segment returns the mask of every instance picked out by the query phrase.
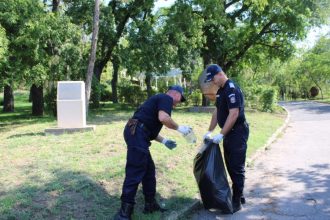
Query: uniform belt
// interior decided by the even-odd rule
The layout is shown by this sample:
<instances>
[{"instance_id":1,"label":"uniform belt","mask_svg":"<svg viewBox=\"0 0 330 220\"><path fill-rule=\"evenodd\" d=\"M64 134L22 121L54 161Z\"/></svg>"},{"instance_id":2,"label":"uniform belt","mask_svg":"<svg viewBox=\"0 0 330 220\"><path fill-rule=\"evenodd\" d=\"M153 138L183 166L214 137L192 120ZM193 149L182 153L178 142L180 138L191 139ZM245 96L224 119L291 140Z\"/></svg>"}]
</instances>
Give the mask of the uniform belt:
<instances>
[{"instance_id":1,"label":"uniform belt","mask_svg":"<svg viewBox=\"0 0 330 220\"><path fill-rule=\"evenodd\" d=\"M138 122L138 127L139 127L144 130L144 131L149 132L148 128L145 126L146 125L141 122Z\"/></svg>"},{"instance_id":2,"label":"uniform belt","mask_svg":"<svg viewBox=\"0 0 330 220\"><path fill-rule=\"evenodd\" d=\"M149 131L145 125L137 119L132 118L128 120L127 125L130 129L131 135L134 135L136 130L136 127L138 127L144 130L145 131L149 132Z\"/></svg>"}]
</instances>

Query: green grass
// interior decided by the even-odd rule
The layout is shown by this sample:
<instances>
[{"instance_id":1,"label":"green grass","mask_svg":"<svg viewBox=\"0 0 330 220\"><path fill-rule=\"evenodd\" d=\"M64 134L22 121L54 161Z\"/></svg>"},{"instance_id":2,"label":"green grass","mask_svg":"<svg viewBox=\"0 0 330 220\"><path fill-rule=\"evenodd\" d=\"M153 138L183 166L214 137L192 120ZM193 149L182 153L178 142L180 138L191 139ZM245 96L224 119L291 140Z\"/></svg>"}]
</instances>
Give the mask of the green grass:
<instances>
[{"instance_id":1,"label":"green grass","mask_svg":"<svg viewBox=\"0 0 330 220\"><path fill-rule=\"evenodd\" d=\"M53 116L35 117L29 116L31 104L26 102L27 93L15 95L15 113L0 113L0 219L111 219L120 205L120 197L126 159L126 148L122 134L124 125L135 109L122 105L106 104L99 110L91 110L87 123L97 125L95 132L65 134L60 136L44 135L44 129L56 126L56 120ZM157 197L165 206L173 211L178 211L193 201L198 191L193 174L193 159L199 146L186 143L183 137L173 130L163 128L162 135L177 141L178 147L171 151L162 145L154 142L151 148L151 152L157 168ZM248 146L248 156L264 145L267 140L284 121L285 115L256 112L246 112L251 131ZM202 136L208 128L211 114L207 113L188 113L184 107L173 111L172 117L180 124L188 124L193 127L200 143ZM169 214L160 214L146 215L142 214L143 204L143 196L140 189L136 197L137 203L133 219L160 219Z\"/></svg>"}]
</instances>

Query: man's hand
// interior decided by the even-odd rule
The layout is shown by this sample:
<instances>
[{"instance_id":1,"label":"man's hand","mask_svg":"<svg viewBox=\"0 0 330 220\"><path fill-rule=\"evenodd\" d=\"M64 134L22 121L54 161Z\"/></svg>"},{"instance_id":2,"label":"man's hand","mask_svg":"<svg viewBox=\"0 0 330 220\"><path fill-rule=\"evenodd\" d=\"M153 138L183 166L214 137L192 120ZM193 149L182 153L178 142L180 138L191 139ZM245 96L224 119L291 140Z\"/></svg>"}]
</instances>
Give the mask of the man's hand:
<instances>
[{"instance_id":1,"label":"man's hand","mask_svg":"<svg viewBox=\"0 0 330 220\"><path fill-rule=\"evenodd\" d=\"M184 125L179 125L177 131L184 135L185 135L189 134L192 130L192 128L188 126Z\"/></svg>"},{"instance_id":2,"label":"man's hand","mask_svg":"<svg viewBox=\"0 0 330 220\"><path fill-rule=\"evenodd\" d=\"M222 141L223 137L224 137L223 134L220 133L216 135L213 137L213 143L218 144Z\"/></svg>"},{"instance_id":3,"label":"man's hand","mask_svg":"<svg viewBox=\"0 0 330 220\"><path fill-rule=\"evenodd\" d=\"M204 140L208 139L212 139L212 133L213 132L209 131L208 132L204 134L203 139Z\"/></svg>"},{"instance_id":4,"label":"man's hand","mask_svg":"<svg viewBox=\"0 0 330 220\"><path fill-rule=\"evenodd\" d=\"M175 148L177 145L175 141L164 138L163 138L162 142L165 146L171 150Z\"/></svg>"}]
</instances>

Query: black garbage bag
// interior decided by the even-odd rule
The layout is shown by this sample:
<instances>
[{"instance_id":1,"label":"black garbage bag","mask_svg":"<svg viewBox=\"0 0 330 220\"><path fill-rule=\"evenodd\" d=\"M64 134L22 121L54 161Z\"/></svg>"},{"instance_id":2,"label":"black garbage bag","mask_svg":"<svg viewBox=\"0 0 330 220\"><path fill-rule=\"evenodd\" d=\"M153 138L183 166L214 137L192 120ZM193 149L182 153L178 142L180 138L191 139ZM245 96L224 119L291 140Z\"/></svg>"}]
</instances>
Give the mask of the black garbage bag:
<instances>
[{"instance_id":1,"label":"black garbage bag","mask_svg":"<svg viewBox=\"0 0 330 220\"><path fill-rule=\"evenodd\" d=\"M233 213L232 202L231 203L232 196L228 181L226 172L222 156L219 145L212 142L212 140L205 140L203 148L206 150L201 151L195 156L194 161L194 175L198 185L201 196L202 201L205 209L218 209L227 214Z\"/></svg>"}]
</instances>

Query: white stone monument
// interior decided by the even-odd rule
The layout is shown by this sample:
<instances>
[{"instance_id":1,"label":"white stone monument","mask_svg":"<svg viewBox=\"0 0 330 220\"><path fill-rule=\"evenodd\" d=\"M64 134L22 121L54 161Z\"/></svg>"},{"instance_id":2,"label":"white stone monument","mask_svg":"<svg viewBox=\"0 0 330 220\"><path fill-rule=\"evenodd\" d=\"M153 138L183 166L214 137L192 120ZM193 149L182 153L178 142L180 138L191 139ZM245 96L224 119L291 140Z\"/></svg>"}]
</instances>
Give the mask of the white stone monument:
<instances>
[{"instance_id":1,"label":"white stone monument","mask_svg":"<svg viewBox=\"0 0 330 220\"><path fill-rule=\"evenodd\" d=\"M86 116L85 93L85 83L82 81L59 81L57 87L57 128L51 128L45 130L46 134L48 133L55 134L70 133L78 131L84 131L95 130L95 126L91 125L92 126L86 126Z\"/></svg>"}]
</instances>

